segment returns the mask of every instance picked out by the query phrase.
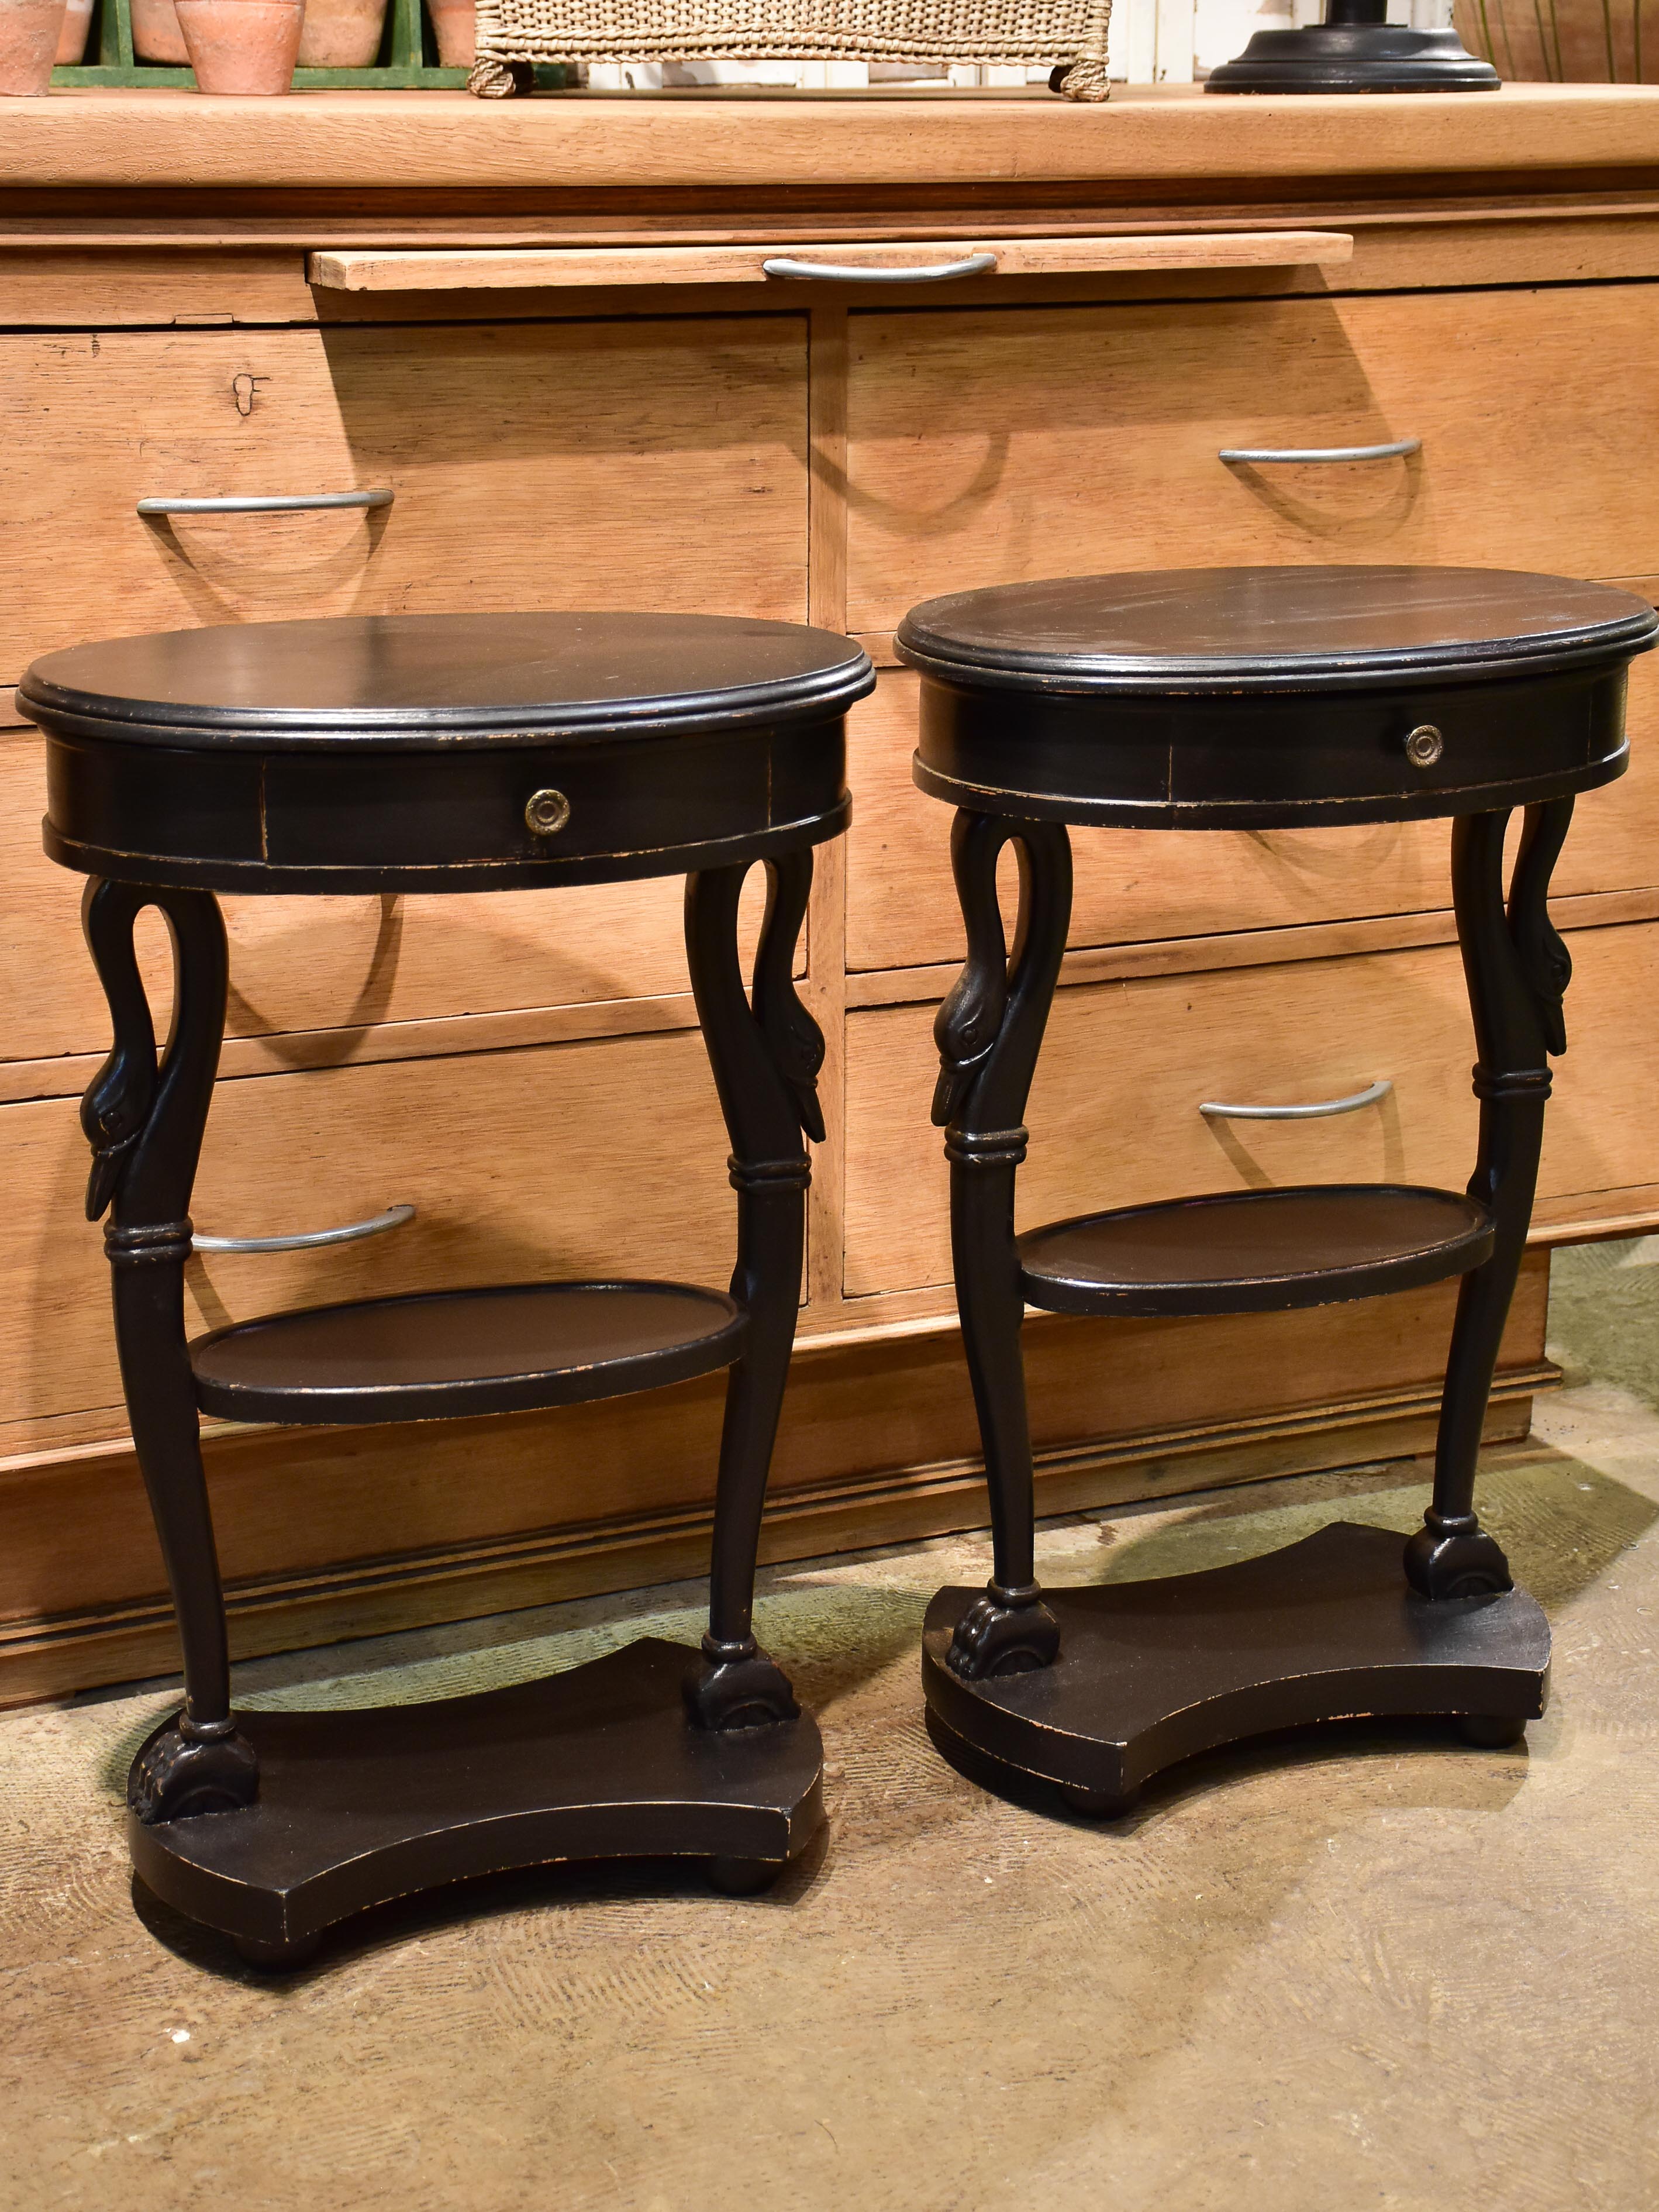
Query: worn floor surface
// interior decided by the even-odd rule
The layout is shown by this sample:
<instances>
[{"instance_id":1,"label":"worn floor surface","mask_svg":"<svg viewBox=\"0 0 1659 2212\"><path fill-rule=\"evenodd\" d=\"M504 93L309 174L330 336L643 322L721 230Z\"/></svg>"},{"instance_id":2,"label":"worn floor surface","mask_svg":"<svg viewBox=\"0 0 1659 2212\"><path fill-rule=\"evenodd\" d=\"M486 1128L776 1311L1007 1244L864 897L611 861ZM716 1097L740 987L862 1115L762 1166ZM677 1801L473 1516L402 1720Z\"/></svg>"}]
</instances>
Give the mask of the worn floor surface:
<instances>
[{"instance_id":1,"label":"worn floor surface","mask_svg":"<svg viewBox=\"0 0 1659 2212\"><path fill-rule=\"evenodd\" d=\"M1486 1511L1555 1626L1555 1702L1523 1751L1483 1754L1428 1732L1349 1726L1206 1760L1153 1785L1133 1822L1104 1828L997 1802L944 1767L921 1729L915 1662L920 1615L934 1585L985 1571L978 1538L770 1575L761 1628L822 1718L830 1764L828 1844L763 1899L725 1900L676 1872L537 1873L390 1910L354 1925L307 1971L271 1980L153 1904L135 1913L120 1835L121 1781L134 1746L169 1705L168 1686L0 1716L0 2206L400 2212L618 2207L642 2212L969 2212L1018 2203L1045 2212L1345 2212L1358 2207L1644 2212L1659 2202L1659 1279L1645 1246L1568 1255L1553 1324L1574 1388L1541 1405L1534 1446L1491 1460ZM416 1698L543 1672L652 1626L695 1632L689 1586L248 1665L239 1677L248 1704ZM1423 1468L1410 1463L1224 1493L1045 1531L1040 1569L1050 1579L1164 1573L1273 1547L1337 1515L1412 1526L1423 1503Z\"/></svg>"}]
</instances>

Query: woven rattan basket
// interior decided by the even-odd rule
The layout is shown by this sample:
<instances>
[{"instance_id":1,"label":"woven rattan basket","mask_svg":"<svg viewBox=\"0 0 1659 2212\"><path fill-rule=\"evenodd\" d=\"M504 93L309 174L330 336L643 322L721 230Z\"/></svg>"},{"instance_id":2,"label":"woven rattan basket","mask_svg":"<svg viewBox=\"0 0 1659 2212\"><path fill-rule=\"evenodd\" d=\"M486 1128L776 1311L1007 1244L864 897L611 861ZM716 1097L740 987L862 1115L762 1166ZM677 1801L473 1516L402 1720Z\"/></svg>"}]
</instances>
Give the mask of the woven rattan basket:
<instances>
[{"instance_id":1,"label":"woven rattan basket","mask_svg":"<svg viewBox=\"0 0 1659 2212\"><path fill-rule=\"evenodd\" d=\"M481 97L505 97L527 85L529 66L536 64L743 58L1039 65L1055 64L1054 88L1075 100L1107 98L1106 51L1111 0L477 0L477 55L469 89Z\"/></svg>"}]
</instances>

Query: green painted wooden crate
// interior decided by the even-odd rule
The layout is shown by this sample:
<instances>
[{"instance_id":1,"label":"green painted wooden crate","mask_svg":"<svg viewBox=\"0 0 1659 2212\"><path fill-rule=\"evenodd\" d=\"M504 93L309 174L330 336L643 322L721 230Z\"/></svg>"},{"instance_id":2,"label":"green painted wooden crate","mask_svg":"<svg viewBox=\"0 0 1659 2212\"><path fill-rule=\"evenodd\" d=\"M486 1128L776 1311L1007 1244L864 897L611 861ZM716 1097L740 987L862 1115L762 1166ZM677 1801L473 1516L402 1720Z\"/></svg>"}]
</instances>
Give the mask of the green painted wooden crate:
<instances>
[{"instance_id":1,"label":"green painted wooden crate","mask_svg":"<svg viewBox=\"0 0 1659 2212\"><path fill-rule=\"evenodd\" d=\"M294 88L454 88L465 87L468 70L438 65L435 38L421 0L391 0L380 52L374 65L359 68L301 68L295 72ZM97 58L54 70L53 86L192 86L195 81L190 68L155 64L134 59L129 0L96 0L86 51ZM538 70L537 85L555 88L568 82L564 69Z\"/></svg>"}]
</instances>

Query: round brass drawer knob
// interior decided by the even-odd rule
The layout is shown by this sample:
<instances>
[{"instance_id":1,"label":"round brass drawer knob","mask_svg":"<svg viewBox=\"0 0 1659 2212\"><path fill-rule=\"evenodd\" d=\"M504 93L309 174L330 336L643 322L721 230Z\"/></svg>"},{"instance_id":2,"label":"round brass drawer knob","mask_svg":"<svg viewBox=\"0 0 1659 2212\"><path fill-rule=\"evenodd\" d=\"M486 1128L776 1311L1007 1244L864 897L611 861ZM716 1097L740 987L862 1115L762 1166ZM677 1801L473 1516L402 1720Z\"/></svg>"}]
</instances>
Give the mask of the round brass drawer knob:
<instances>
[{"instance_id":1,"label":"round brass drawer knob","mask_svg":"<svg viewBox=\"0 0 1659 2212\"><path fill-rule=\"evenodd\" d=\"M529 830L537 836L550 836L562 830L570 818L570 804L564 793L554 788L544 788L532 794L525 806L525 820Z\"/></svg>"},{"instance_id":2,"label":"round brass drawer knob","mask_svg":"<svg viewBox=\"0 0 1659 2212\"><path fill-rule=\"evenodd\" d=\"M1441 730L1431 725L1422 725L1412 730L1405 741L1405 752L1412 764L1420 769L1431 767L1440 760L1444 750L1444 740Z\"/></svg>"}]
</instances>

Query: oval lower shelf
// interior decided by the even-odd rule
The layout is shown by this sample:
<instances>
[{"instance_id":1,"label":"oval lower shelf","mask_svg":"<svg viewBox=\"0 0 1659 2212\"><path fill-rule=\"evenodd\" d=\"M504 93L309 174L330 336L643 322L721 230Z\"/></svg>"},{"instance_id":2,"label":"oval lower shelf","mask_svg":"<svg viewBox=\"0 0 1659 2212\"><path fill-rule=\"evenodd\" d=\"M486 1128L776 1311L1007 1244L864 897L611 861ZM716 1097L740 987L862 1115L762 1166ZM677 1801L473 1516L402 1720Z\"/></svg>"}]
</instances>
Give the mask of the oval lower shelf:
<instances>
[{"instance_id":1,"label":"oval lower shelf","mask_svg":"<svg viewBox=\"0 0 1659 2212\"><path fill-rule=\"evenodd\" d=\"M189 1347L202 1410L232 1419L302 1425L422 1419L533 1409L611 1396L674 1382L729 1365L740 1352L749 1316L737 1301L716 1291L670 1283L624 1281L536 1284L406 1295L273 1315L215 1331Z\"/></svg>"},{"instance_id":2,"label":"oval lower shelf","mask_svg":"<svg viewBox=\"0 0 1659 2212\"><path fill-rule=\"evenodd\" d=\"M1075 1218L1030 1231L1018 1239L1024 1297L1033 1307L1070 1314L1198 1315L1281 1310L1336 1303L1419 1285L1468 1271L1491 1256L1494 1230L1486 1209L1464 1195L1425 1188L1383 1185L1331 1185L1267 1189L1198 1197Z\"/></svg>"}]
</instances>

